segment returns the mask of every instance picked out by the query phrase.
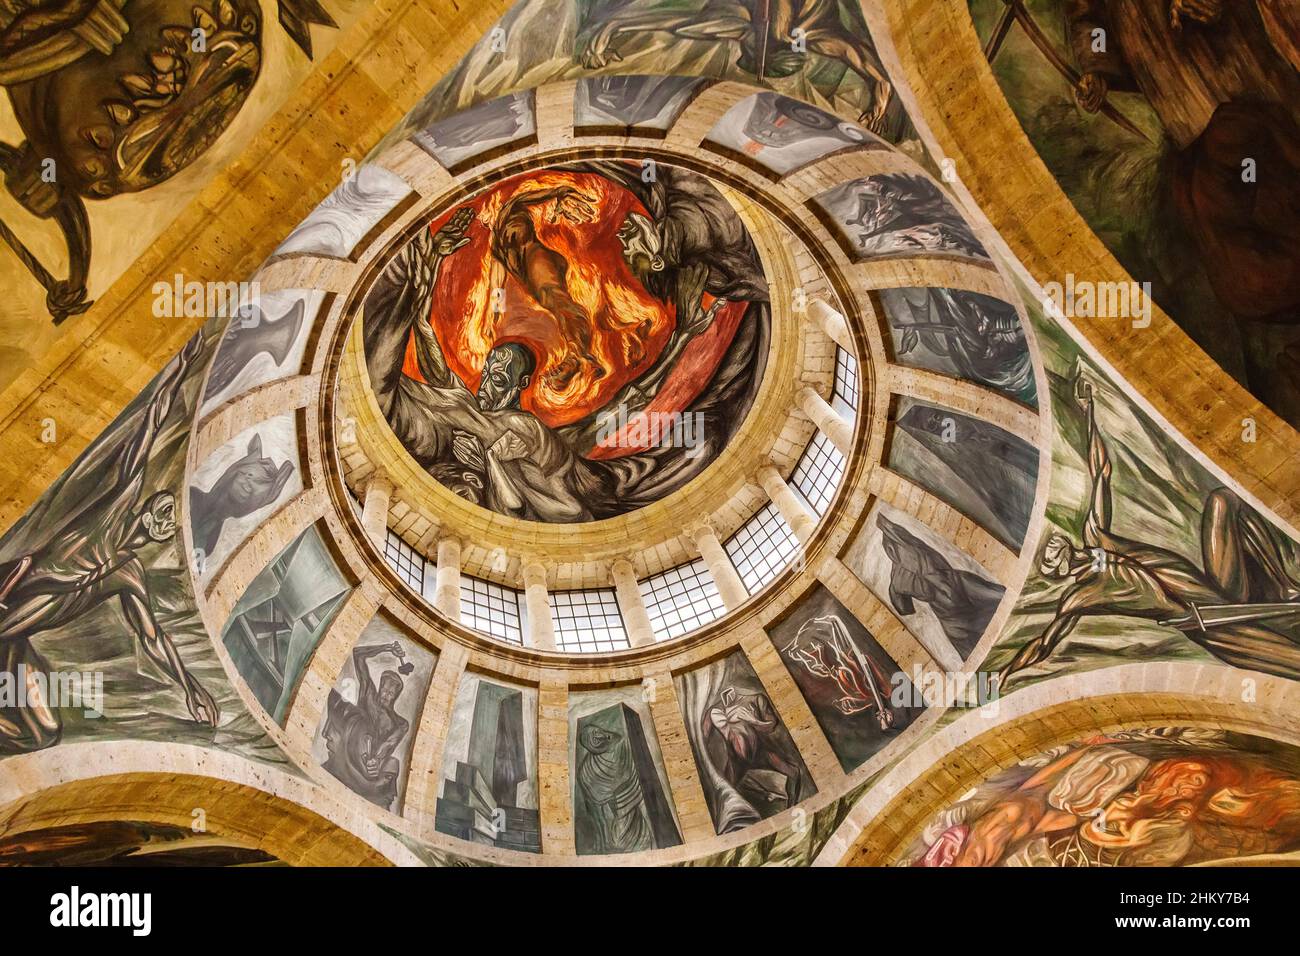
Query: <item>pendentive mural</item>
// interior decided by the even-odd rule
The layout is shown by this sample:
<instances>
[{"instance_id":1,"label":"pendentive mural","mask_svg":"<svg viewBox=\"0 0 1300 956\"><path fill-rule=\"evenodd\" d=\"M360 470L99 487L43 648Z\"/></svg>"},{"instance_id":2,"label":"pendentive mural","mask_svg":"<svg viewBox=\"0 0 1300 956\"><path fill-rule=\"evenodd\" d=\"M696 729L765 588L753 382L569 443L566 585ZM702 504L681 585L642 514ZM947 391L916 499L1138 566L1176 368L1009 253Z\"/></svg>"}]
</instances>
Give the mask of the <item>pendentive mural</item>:
<instances>
[{"instance_id":1,"label":"pendentive mural","mask_svg":"<svg viewBox=\"0 0 1300 956\"><path fill-rule=\"evenodd\" d=\"M704 176L662 163L647 182L638 163L591 161L540 170L510 178L440 216L402 248L364 301L363 332L370 379L378 405L407 451L435 479L467 500L504 515L553 523L597 520L634 510L672 493L709 466L741 424L758 390L767 356L769 332L768 289L755 245L728 200Z\"/></svg>"},{"instance_id":2,"label":"pendentive mural","mask_svg":"<svg viewBox=\"0 0 1300 956\"><path fill-rule=\"evenodd\" d=\"M1150 282L1154 300L1227 372L1293 425L1300 425L1300 162L1300 10L1292 0L1196 0L968 0L972 16L999 85L1037 152L1090 227L1136 281Z\"/></svg>"}]
</instances>

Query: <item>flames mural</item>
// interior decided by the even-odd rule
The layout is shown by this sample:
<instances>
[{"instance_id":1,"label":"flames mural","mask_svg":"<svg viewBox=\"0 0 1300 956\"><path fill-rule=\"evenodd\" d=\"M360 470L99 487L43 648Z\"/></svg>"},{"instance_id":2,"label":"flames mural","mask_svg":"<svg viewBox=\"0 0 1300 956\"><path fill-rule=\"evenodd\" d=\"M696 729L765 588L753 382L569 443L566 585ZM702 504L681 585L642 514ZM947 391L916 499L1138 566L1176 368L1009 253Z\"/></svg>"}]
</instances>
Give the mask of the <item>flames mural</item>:
<instances>
[{"instance_id":1,"label":"flames mural","mask_svg":"<svg viewBox=\"0 0 1300 956\"><path fill-rule=\"evenodd\" d=\"M406 449L439 481L476 503L510 515L548 521L593 520L622 513L656 500L690 480L714 459L750 408L765 367L769 328L768 287L756 247L723 192L699 174L663 164L644 177L641 164L599 160L542 168L498 182L438 215L395 257L366 299L363 322L370 378L381 408Z\"/></svg>"}]
</instances>

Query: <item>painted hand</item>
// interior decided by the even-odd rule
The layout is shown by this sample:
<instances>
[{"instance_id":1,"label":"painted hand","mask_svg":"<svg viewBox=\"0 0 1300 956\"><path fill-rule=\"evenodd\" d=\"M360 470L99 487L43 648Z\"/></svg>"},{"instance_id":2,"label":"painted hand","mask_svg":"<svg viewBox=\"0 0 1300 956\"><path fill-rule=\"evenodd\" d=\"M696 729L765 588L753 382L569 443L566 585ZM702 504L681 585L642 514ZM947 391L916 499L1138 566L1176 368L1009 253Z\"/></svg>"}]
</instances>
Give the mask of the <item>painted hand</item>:
<instances>
[{"instance_id":1,"label":"painted hand","mask_svg":"<svg viewBox=\"0 0 1300 956\"><path fill-rule=\"evenodd\" d=\"M219 707L209 692L195 679L187 673L185 681L186 699L187 708L195 722L215 728L218 723L220 712Z\"/></svg>"},{"instance_id":2,"label":"painted hand","mask_svg":"<svg viewBox=\"0 0 1300 956\"><path fill-rule=\"evenodd\" d=\"M458 431L454 434L452 449L457 461L479 471L485 470L485 464L482 452L482 444L478 438L467 432Z\"/></svg>"},{"instance_id":3,"label":"painted hand","mask_svg":"<svg viewBox=\"0 0 1300 956\"><path fill-rule=\"evenodd\" d=\"M1095 73L1085 73L1078 81L1075 86L1074 91L1076 102L1080 108L1089 113L1097 113L1105 101L1108 91L1108 82L1102 75Z\"/></svg>"},{"instance_id":4,"label":"painted hand","mask_svg":"<svg viewBox=\"0 0 1300 956\"><path fill-rule=\"evenodd\" d=\"M613 62L621 61L622 57L617 51L611 48L611 44L617 32L609 26L605 26L591 36L582 57L584 67L591 69L601 69Z\"/></svg>"},{"instance_id":5,"label":"painted hand","mask_svg":"<svg viewBox=\"0 0 1300 956\"><path fill-rule=\"evenodd\" d=\"M507 430L492 446L491 453L498 461L510 461L525 458L528 454L528 448L522 439L512 431Z\"/></svg>"}]
</instances>

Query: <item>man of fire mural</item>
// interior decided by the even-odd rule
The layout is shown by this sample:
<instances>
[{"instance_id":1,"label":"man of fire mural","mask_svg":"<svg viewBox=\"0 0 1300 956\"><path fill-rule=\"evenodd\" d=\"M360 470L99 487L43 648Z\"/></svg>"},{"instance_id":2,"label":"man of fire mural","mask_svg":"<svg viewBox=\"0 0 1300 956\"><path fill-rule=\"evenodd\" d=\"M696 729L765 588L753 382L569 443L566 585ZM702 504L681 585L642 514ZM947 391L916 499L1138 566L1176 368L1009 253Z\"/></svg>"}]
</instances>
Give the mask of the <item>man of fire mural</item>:
<instances>
[{"instance_id":1,"label":"man of fire mural","mask_svg":"<svg viewBox=\"0 0 1300 956\"><path fill-rule=\"evenodd\" d=\"M532 520L567 522L600 519L633 510L681 487L714 460L753 402L766 360L769 319L766 282L756 248L729 202L704 177L664 165L644 179L639 164L595 162L548 169L508 179L435 220L400 252L365 299L363 325L370 378L382 411L404 446L432 476L461 496L499 513ZM666 417L692 416L692 448L643 425Z\"/></svg>"}]
</instances>

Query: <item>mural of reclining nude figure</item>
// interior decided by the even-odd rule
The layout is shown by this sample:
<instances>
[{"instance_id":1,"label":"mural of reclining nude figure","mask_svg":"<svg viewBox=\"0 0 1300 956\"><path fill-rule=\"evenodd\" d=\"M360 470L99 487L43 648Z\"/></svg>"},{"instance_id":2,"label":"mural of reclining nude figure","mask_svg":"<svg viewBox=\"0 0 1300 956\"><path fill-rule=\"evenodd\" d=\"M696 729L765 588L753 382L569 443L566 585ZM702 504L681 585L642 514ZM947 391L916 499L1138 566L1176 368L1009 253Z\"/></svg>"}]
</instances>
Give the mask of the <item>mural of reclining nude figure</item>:
<instances>
[{"instance_id":1,"label":"mural of reclining nude figure","mask_svg":"<svg viewBox=\"0 0 1300 956\"><path fill-rule=\"evenodd\" d=\"M765 366L769 334L768 289L758 251L729 201L702 175L660 164L653 182L643 182L637 164L599 161L537 170L497 184L422 229L396 256L365 298L362 330L370 379L380 409L405 449L437 481L476 504L509 517L548 522L580 522L615 516L652 503L682 487L715 460L754 402Z\"/></svg>"},{"instance_id":2,"label":"mural of reclining nude figure","mask_svg":"<svg viewBox=\"0 0 1300 956\"><path fill-rule=\"evenodd\" d=\"M1264 865L1300 863L1300 749L1262 738L1209 729L1166 727L1110 733L1056 748L991 777L959 802L938 813L900 860L904 865L928 867L971 866L1175 866L1240 862Z\"/></svg>"}]
</instances>

